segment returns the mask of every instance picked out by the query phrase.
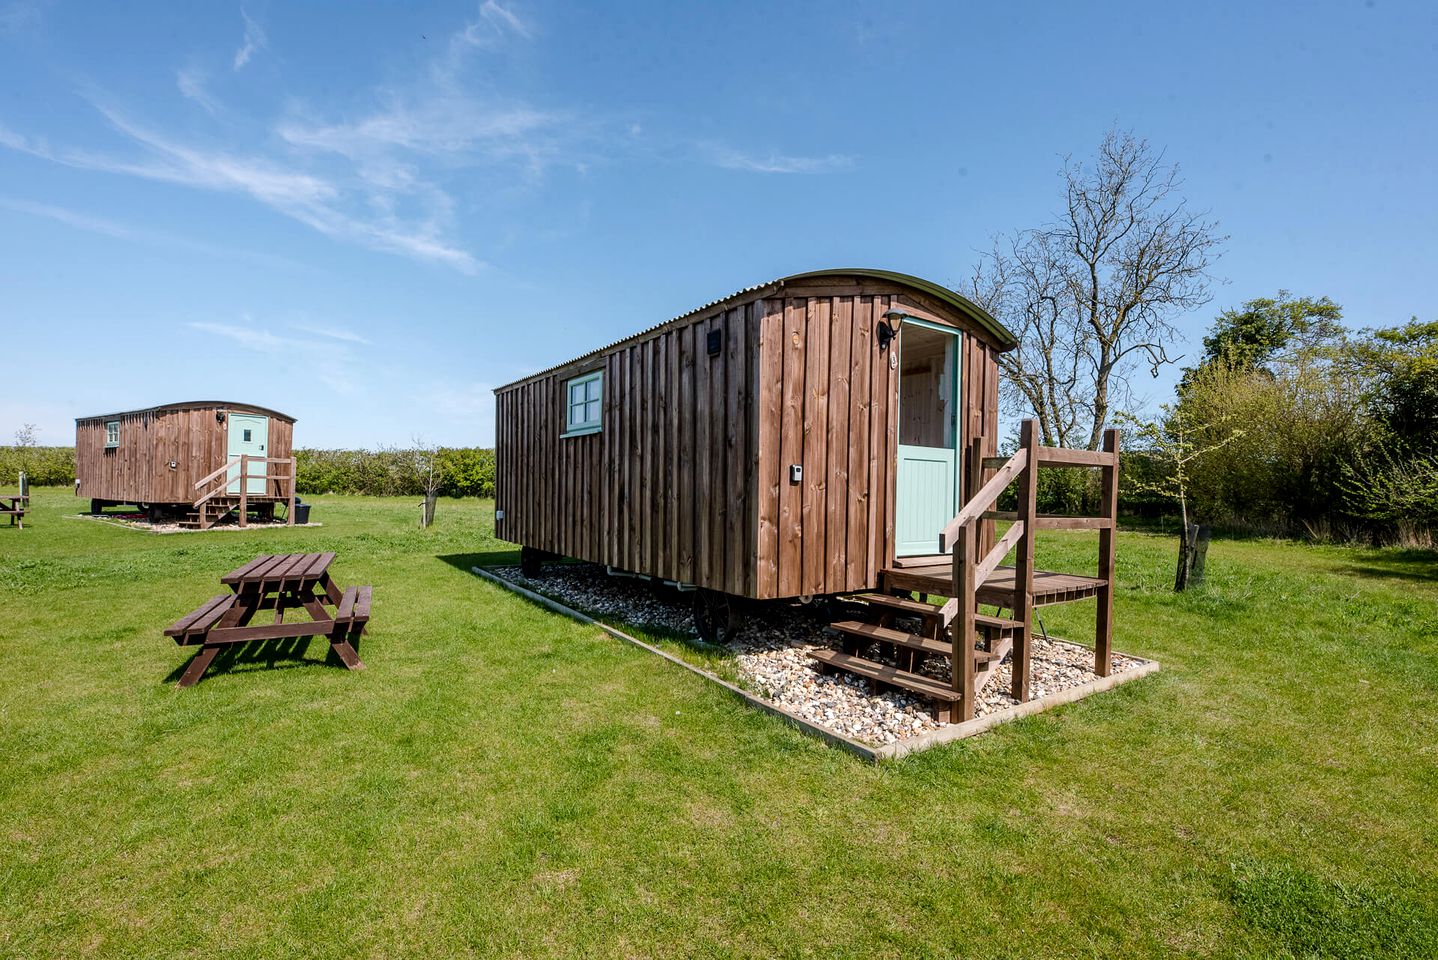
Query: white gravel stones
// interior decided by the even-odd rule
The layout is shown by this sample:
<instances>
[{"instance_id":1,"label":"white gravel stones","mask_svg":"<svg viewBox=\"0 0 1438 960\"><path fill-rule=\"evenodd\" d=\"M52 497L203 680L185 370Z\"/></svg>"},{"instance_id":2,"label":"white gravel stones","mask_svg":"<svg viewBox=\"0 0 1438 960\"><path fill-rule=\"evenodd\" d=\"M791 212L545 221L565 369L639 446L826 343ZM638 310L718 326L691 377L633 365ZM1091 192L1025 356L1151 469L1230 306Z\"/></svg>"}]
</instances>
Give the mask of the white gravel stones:
<instances>
[{"instance_id":1,"label":"white gravel stones","mask_svg":"<svg viewBox=\"0 0 1438 960\"><path fill-rule=\"evenodd\" d=\"M822 606L760 604L748 611L738 638L728 646L739 683L793 713L853 739L881 745L940 728L927 701L899 691L872 692L863 679L847 674L822 675L807 651L832 646ZM695 636L692 621L692 595L631 578L607 576L601 568L587 564L546 564L538 578L526 579L517 567L497 568L497 574L588 613L608 619ZM1031 696L1036 698L1093 681L1092 652L1084 648L1035 636L1031 662ZM1010 669L1006 659L976 700L976 717L1013 707L1017 702L1009 695ZM950 663L946 657L931 657L923 671L947 680ZM1121 672L1134 664L1128 657L1113 656L1113 672Z\"/></svg>"}]
</instances>

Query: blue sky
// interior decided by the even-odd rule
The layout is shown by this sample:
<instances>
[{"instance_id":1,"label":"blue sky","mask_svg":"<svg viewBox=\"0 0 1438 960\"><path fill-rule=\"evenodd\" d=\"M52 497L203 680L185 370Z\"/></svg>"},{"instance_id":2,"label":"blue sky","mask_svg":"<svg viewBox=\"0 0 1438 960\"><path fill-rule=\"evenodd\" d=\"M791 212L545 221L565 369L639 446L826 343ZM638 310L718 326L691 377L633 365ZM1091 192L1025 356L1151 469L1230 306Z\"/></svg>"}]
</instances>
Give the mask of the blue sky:
<instances>
[{"instance_id":1,"label":"blue sky","mask_svg":"<svg viewBox=\"0 0 1438 960\"><path fill-rule=\"evenodd\" d=\"M1438 5L1430 3L1192 4L765 3L733 4L499 2L415 4L109 4L0 0L0 441L32 421L45 442L70 442L74 416L190 398L246 399L294 414L301 446L375 446L422 436L446 444L488 444L494 435L491 388L752 283L813 268L852 265L892 268L959 286L993 234L1043 223L1057 207L1062 156L1089 156L1110 124L1132 129L1181 164L1190 203L1209 210L1228 236L1213 305L1181 320L1185 339L1169 352L1190 354L1216 310L1282 288L1336 299L1356 326L1433 317L1438 257ZM1139 385L1150 399L1165 399L1174 376Z\"/></svg>"}]
</instances>

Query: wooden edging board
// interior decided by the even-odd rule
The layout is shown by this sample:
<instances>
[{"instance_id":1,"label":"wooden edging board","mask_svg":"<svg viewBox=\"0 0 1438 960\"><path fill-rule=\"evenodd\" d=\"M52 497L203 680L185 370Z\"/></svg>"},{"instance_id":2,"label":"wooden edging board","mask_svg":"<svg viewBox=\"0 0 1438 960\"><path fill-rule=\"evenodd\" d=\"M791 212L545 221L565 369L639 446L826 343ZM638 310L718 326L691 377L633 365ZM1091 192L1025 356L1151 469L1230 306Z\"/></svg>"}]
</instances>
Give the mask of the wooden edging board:
<instances>
[{"instance_id":1,"label":"wooden edging board","mask_svg":"<svg viewBox=\"0 0 1438 960\"><path fill-rule=\"evenodd\" d=\"M101 515L81 514L62 514L62 519L83 521L99 523L144 534L163 536L167 535L237 531L260 531L281 528L293 529L298 528L323 527L323 522L314 521L304 524L265 523L251 524L244 527L228 525L201 530L185 528L169 530L158 530L151 527L137 525Z\"/></svg>"},{"instance_id":2,"label":"wooden edging board","mask_svg":"<svg viewBox=\"0 0 1438 960\"><path fill-rule=\"evenodd\" d=\"M473 573L549 609L598 628L613 637L644 650L716 684L753 707L788 722L809 734L872 762L894 759L933 747L974 736L1001 724L1039 713L1156 672L1161 668L1158 662L1121 653L1136 664L1129 669L961 723L945 725L939 729L881 746L872 746L852 739L822 725L806 719L768 700L743 689L712 673L585 614L478 566L472 566ZM1091 652L1083 646L1051 638L1051 640Z\"/></svg>"}]
</instances>

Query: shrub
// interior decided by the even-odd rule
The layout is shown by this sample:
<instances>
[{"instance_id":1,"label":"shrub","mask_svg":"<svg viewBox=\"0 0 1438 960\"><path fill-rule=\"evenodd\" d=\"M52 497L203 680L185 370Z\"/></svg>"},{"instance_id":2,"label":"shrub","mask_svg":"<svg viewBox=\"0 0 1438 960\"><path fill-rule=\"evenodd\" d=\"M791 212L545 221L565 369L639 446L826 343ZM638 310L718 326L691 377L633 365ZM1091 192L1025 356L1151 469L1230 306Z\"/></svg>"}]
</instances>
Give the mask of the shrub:
<instances>
[{"instance_id":1,"label":"shrub","mask_svg":"<svg viewBox=\"0 0 1438 960\"><path fill-rule=\"evenodd\" d=\"M18 484L18 475L22 470L26 473L30 483L35 486L72 486L75 478L75 455L73 447L19 446L0 446L0 487L7 488Z\"/></svg>"},{"instance_id":2,"label":"shrub","mask_svg":"<svg viewBox=\"0 0 1438 960\"><path fill-rule=\"evenodd\" d=\"M383 496L421 496L424 486L415 470L412 451L394 448L375 450L328 450L301 448L296 450L297 493L306 494L334 493ZM459 497L492 497L494 493L494 450L479 448L440 448L438 457L441 476L440 495Z\"/></svg>"}]
</instances>

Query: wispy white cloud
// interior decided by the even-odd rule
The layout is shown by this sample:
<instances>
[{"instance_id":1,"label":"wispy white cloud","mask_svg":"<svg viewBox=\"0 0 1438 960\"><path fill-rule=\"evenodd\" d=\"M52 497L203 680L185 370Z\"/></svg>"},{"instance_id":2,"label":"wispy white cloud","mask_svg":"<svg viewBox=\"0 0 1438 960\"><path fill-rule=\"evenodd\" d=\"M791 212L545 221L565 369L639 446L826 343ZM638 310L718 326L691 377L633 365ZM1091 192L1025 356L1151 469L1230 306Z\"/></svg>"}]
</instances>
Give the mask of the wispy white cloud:
<instances>
[{"instance_id":1,"label":"wispy white cloud","mask_svg":"<svg viewBox=\"0 0 1438 960\"><path fill-rule=\"evenodd\" d=\"M188 99L196 103L212 115L219 110L219 104L209 92L206 85L207 77L203 70L194 66L188 66L177 71L176 82L179 92Z\"/></svg>"},{"instance_id":2,"label":"wispy white cloud","mask_svg":"<svg viewBox=\"0 0 1438 960\"><path fill-rule=\"evenodd\" d=\"M532 28L515 13L511 7L504 6L494 0L485 0L480 9L480 14L483 20L501 30L507 29L526 39L530 39L532 35Z\"/></svg>"},{"instance_id":3,"label":"wispy white cloud","mask_svg":"<svg viewBox=\"0 0 1438 960\"><path fill-rule=\"evenodd\" d=\"M249 62L253 55L267 45L267 39L263 28L241 7L241 13L244 23L244 30L242 43L234 55L233 62L233 69L238 72Z\"/></svg>"},{"instance_id":4,"label":"wispy white cloud","mask_svg":"<svg viewBox=\"0 0 1438 960\"><path fill-rule=\"evenodd\" d=\"M46 218L82 230L124 240L135 240L141 238L138 231L117 222L85 214L61 207L18 199L0 197L0 207L31 216Z\"/></svg>"},{"instance_id":5,"label":"wispy white cloud","mask_svg":"<svg viewBox=\"0 0 1438 960\"><path fill-rule=\"evenodd\" d=\"M437 419L472 428L478 424L488 424L492 422L494 406L493 385L485 383L448 381L430 385L422 393L418 400L421 407L432 412Z\"/></svg>"},{"instance_id":6,"label":"wispy white cloud","mask_svg":"<svg viewBox=\"0 0 1438 960\"><path fill-rule=\"evenodd\" d=\"M60 206L7 197L0 197L0 207L29 216L43 218L77 229L127 242L179 248L217 257L246 260L278 268L293 268L298 265L293 261L267 253L214 244L161 231L136 227Z\"/></svg>"},{"instance_id":7,"label":"wispy white cloud","mask_svg":"<svg viewBox=\"0 0 1438 960\"><path fill-rule=\"evenodd\" d=\"M48 0L8 0L0 3L0 34L16 33L38 27L41 23L43 10L49 4Z\"/></svg>"},{"instance_id":8,"label":"wispy white cloud","mask_svg":"<svg viewBox=\"0 0 1438 960\"><path fill-rule=\"evenodd\" d=\"M208 321L196 321L188 324L191 328L210 335L219 336L253 351L270 354L278 354L293 348L293 343L267 330L255 327L249 315L243 315L244 324L230 324Z\"/></svg>"},{"instance_id":9,"label":"wispy white cloud","mask_svg":"<svg viewBox=\"0 0 1438 960\"><path fill-rule=\"evenodd\" d=\"M126 175L202 189L244 194L328 236L425 261L441 263L467 273L477 272L483 265L470 254L446 241L439 233L440 219L448 213L446 197L434 211L437 215L415 221L401 217L383 205L370 203L365 215L347 213L347 190L327 177L308 173L267 158L191 147L135 123L111 108L98 108L114 128L147 151L144 159L134 160L76 150L55 151L42 141L27 139L0 124L0 145L76 168Z\"/></svg>"},{"instance_id":10,"label":"wispy white cloud","mask_svg":"<svg viewBox=\"0 0 1438 960\"><path fill-rule=\"evenodd\" d=\"M819 156L799 156L774 153L760 156L749 154L727 147L715 145L706 145L704 150L711 162L723 168L742 171L773 174L820 174L840 171L852 168L854 161L851 156L842 154L830 154Z\"/></svg>"},{"instance_id":11,"label":"wispy white cloud","mask_svg":"<svg viewBox=\"0 0 1438 960\"><path fill-rule=\"evenodd\" d=\"M317 379L338 394L348 396L357 394L368 377L361 368L359 359L347 343L336 343L320 351L298 347L295 337L278 335L268 328L260 325L248 314L243 314L241 323L229 323L213 321L195 321L188 323L188 327L203 334L222 338L250 351L278 358L277 362L286 370Z\"/></svg>"},{"instance_id":12,"label":"wispy white cloud","mask_svg":"<svg viewBox=\"0 0 1438 960\"><path fill-rule=\"evenodd\" d=\"M317 326L302 324L295 326L299 331L347 343L362 345L371 345L371 341L363 336L351 330L333 326Z\"/></svg>"}]
</instances>

